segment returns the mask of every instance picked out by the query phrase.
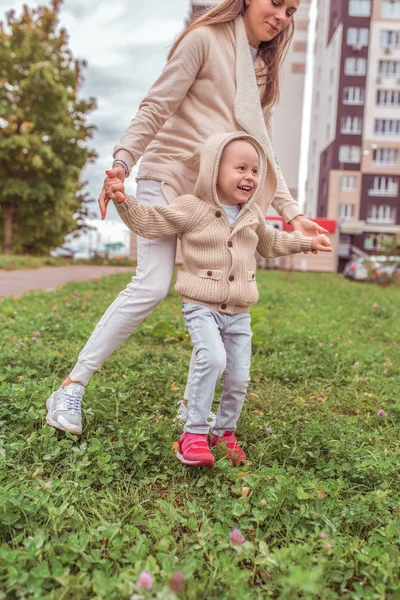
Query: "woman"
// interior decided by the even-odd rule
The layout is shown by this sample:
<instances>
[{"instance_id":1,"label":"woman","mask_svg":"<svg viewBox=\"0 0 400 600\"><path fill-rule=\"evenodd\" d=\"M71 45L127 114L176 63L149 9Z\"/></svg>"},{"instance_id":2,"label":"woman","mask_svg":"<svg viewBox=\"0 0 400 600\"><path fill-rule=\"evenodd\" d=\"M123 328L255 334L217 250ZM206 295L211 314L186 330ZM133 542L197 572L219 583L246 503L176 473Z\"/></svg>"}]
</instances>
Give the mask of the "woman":
<instances>
[{"instance_id":1,"label":"woman","mask_svg":"<svg viewBox=\"0 0 400 600\"><path fill-rule=\"evenodd\" d=\"M100 216L105 217L108 201L115 199L114 186L126 178L137 161L142 157L138 175L137 202L149 205L167 204L180 195L193 192L199 169L199 147L211 133L243 130L257 138L265 151L268 161L268 168L259 204L265 213L270 203L294 229L312 237L326 231L302 216L297 204L290 195L273 152L272 141L271 108L279 97L279 73L281 62L294 30L294 15L301 0L224 0L185 29L171 49L165 69L141 104L135 117L115 149L113 169L108 172L99 198ZM136 329L168 292L173 275L176 246L176 236L153 240L138 239L136 274L104 314L79 356L77 363L62 385L47 401L47 421L49 425L77 434L81 433L81 402L85 387L91 376L122 342Z\"/></svg>"}]
</instances>

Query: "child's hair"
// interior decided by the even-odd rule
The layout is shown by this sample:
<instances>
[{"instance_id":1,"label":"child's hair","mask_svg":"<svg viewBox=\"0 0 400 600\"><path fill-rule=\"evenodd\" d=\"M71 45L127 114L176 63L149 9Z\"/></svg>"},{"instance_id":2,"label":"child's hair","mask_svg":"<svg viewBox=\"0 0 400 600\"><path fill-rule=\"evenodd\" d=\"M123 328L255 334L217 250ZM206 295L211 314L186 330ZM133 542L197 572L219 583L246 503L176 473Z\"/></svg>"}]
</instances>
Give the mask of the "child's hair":
<instances>
[{"instance_id":1,"label":"child's hair","mask_svg":"<svg viewBox=\"0 0 400 600\"><path fill-rule=\"evenodd\" d=\"M253 140L246 137L237 137L232 140L225 146L224 150L224 152L227 147L233 143L238 141L242 141L247 143L253 147L256 151L260 162L261 159L260 152L260 151L256 144L253 141Z\"/></svg>"},{"instance_id":2,"label":"child's hair","mask_svg":"<svg viewBox=\"0 0 400 600\"><path fill-rule=\"evenodd\" d=\"M280 88L279 74L282 63L286 55L288 47L294 35L294 20L292 19L289 26L271 40L266 42L261 42L258 52L265 64L265 68L256 71L259 86L266 85L261 102L262 106L273 105L279 100ZM177 47L184 37L191 31L201 26L209 26L218 25L232 21L240 15L244 15L247 7L244 0L223 0L220 4L206 11L186 27L173 45L168 56L168 60L172 57Z\"/></svg>"}]
</instances>

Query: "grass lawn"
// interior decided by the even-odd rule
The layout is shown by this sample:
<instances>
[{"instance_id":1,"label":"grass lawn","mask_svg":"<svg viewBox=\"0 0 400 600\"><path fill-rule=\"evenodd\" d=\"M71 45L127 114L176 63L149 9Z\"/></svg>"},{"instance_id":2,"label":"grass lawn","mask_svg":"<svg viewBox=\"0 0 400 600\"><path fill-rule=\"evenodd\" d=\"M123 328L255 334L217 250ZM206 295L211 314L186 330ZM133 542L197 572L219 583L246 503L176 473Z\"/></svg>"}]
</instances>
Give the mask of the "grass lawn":
<instances>
[{"instance_id":1,"label":"grass lawn","mask_svg":"<svg viewBox=\"0 0 400 600\"><path fill-rule=\"evenodd\" d=\"M182 570L186 586L179 599L327 599L394 600L400 598L400 459L399 436L400 410L400 290L347 282L340 275L294 274L259 271L260 302L252 312L254 339L251 385L237 432L250 460L244 467L235 468L220 454L213 470L187 469L174 458L173 445L182 431L175 421L176 404L183 393L191 346L183 325L178 297L172 292L130 340L96 374L87 389L84 406L84 432L79 439L45 426L45 398L67 373L104 309L130 278L125 274L79 284L69 284L51 293L35 293L0 301L0 318L2 333L0 391L0 599L49 599L60 600L146 598L175 599L167 584L172 574ZM139 591L135 586L140 572L146 568L154 578L153 590ZM231 543L229 533L238 527L246 541L237 547Z\"/></svg>"}]
</instances>

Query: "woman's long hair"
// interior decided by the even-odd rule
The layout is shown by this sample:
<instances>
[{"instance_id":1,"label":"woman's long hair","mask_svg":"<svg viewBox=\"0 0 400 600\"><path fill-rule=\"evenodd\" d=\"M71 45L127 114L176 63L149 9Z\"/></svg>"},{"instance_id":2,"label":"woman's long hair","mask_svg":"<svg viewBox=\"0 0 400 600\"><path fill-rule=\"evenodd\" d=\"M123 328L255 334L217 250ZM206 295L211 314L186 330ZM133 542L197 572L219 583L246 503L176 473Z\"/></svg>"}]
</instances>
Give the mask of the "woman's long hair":
<instances>
[{"instance_id":1,"label":"woman's long hair","mask_svg":"<svg viewBox=\"0 0 400 600\"><path fill-rule=\"evenodd\" d=\"M258 54L262 59L265 64L265 68L256 70L258 84L260 87L265 85L265 90L261 100L262 106L273 105L278 101L280 92L280 69L287 52L288 46L293 37L294 31L294 21L292 20L288 27L270 41L266 42L261 42L258 50ZM168 59L172 57L177 47L182 40L188 33L201 26L209 26L218 25L232 21L240 15L244 15L246 8L245 0L223 0L220 4L208 10L192 22L186 28L177 39L169 52Z\"/></svg>"}]
</instances>

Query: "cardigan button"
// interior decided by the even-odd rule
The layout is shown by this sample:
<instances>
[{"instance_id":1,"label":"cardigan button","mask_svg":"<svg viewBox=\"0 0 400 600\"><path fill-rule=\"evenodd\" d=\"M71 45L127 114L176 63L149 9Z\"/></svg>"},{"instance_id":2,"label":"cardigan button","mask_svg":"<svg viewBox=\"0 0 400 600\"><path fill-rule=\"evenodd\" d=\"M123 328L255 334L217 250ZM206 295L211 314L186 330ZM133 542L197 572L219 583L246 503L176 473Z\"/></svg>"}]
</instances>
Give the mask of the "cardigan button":
<instances>
[{"instance_id":1,"label":"cardigan button","mask_svg":"<svg viewBox=\"0 0 400 600\"><path fill-rule=\"evenodd\" d=\"M227 245L230 249L233 245L232 241L228 241Z\"/></svg>"},{"instance_id":2,"label":"cardigan button","mask_svg":"<svg viewBox=\"0 0 400 600\"><path fill-rule=\"evenodd\" d=\"M225 310L227 307L228 306L224 303L220 305L220 308L223 310Z\"/></svg>"},{"instance_id":3,"label":"cardigan button","mask_svg":"<svg viewBox=\"0 0 400 600\"><path fill-rule=\"evenodd\" d=\"M222 215L221 210L220 212L219 210L215 212L215 216L218 218L220 218Z\"/></svg>"},{"instance_id":4,"label":"cardigan button","mask_svg":"<svg viewBox=\"0 0 400 600\"><path fill-rule=\"evenodd\" d=\"M207 274L207 276L211 277L212 275L212 271L208 271Z\"/></svg>"},{"instance_id":5,"label":"cardigan button","mask_svg":"<svg viewBox=\"0 0 400 600\"><path fill-rule=\"evenodd\" d=\"M234 279L235 279L233 275L230 275L229 277L229 281L234 281Z\"/></svg>"}]
</instances>

